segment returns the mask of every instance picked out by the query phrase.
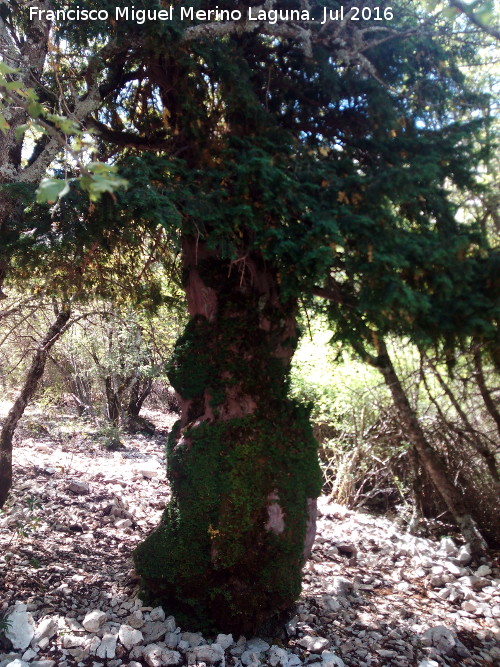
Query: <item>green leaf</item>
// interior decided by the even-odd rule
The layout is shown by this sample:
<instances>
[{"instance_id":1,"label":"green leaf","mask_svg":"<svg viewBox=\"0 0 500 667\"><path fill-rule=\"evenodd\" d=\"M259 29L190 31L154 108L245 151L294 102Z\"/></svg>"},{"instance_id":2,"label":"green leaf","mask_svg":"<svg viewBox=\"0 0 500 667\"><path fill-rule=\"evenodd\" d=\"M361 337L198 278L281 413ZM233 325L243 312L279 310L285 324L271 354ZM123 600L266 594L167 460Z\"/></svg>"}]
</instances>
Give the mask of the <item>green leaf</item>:
<instances>
[{"instance_id":1,"label":"green leaf","mask_svg":"<svg viewBox=\"0 0 500 667\"><path fill-rule=\"evenodd\" d=\"M0 60L0 74L4 75L7 74L12 74L17 73L18 70L9 66L4 62Z\"/></svg>"},{"instance_id":2,"label":"green leaf","mask_svg":"<svg viewBox=\"0 0 500 667\"><path fill-rule=\"evenodd\" d=\"M65 134L82 134L79 125L74 121L63 116L52 114L47 114L46 118L52 122L59 130Z\"/></svg>"},{"instance_id":3,"label":"green leaf","mask_svg":"<svg viewBox=\"0 0 500 667\"><path fill-rule=\"evenodd\" d=\"M36 199L38 203L47 203L52 204L69 192L69 183L65 180L46 178L41 181L36 193Z\"/></svg>"},{"instance_id":4,"label":"green leaf","mask_svg":"<svg viewBox=\"0 0 500 667\"><path fill-rule=\"evenodd\" d=\"M44 110L42 106L39 102L35 101L31 101L33 102L30 102L27 108L28 112L32 117L36 118L40 116L43 112Z\"/></svg>"},{"instance_id":5,"label":"green leaf","mask_svg":"<svg viewBox=\"0 0 500 667\"><path fill-rule=\"evenodd\" d=\"M16 127L15 134L16 140L19 141L21 140L25 132L29 129L30 125L28 124L23 124L21 125Z\"/></svg>"}]
</instances>

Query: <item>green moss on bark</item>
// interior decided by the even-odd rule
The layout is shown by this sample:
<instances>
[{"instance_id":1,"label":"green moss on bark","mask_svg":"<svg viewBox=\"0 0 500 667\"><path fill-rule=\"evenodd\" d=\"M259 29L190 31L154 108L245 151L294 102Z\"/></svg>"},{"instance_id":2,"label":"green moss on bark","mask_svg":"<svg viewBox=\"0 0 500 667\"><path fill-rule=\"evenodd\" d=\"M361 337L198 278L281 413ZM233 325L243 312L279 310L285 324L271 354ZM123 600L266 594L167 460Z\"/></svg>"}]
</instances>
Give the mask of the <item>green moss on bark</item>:
<instances>
[{"instance_id":1,"label":"green moss on bark","mask_svg":"<svg viewBox=\"0 0 500 667\"><path fill-rule=\"evenodd\" d=\"M175 498L166 509L161 524L135 552L136 567L147 585L165 598L170 607L180 603L184 609L190 596L196 600L193 610L198 617L211 618L221 625L241 628L263 622L271 611L287 608L300 593L300 579L307 520L307 499L317 497L321 487L321 477L317 461L316 446L304 409L288 401L271 429L269 415L260 414L216 424L203 423L186 431L171 453L169 475ZM278 503L283 515L284 531L278 534L265 528L269 518L268 507Z\"/></svg>"},{"instance_id":2,"label":"green moss on bark","mask_svg":"<svg viewBox=\"0 0 500 667\"><path fill-rule=\"evenodd\" d=\"M168 473L173 495L159 526L134 553L136 566L146 588L178 614L180 609L189 615L190 624L215 625L227 631L248 633L254 631L273 614L289 606L299 595L308 517L308 499L319 496L321 483L316 444L310 428L308 411L288 398L288 365L297 341L293 303L281 304L277 298L276 278L262 267L250 266L256 278L243 285L240 274L223 262L214 259L197 261L193 282L201 292L219 287L210 320L199 314L193 317L177 344L169 372L170 381L182 399L182 416L167 445Z\"/></svg>"}]
</instances>

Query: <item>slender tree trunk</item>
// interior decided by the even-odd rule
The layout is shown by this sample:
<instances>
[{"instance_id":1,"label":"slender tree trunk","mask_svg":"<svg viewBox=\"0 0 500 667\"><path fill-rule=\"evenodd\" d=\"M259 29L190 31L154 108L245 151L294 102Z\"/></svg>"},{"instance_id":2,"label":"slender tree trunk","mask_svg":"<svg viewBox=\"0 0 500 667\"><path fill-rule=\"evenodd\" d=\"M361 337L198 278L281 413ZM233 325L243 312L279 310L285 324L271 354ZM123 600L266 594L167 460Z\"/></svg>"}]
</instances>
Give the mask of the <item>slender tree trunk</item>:
<instances>
[{"instance_id":1,"label":"slender tree trunk","mask_svg":"<svg viewBox=\"0 0 500 667\"><path fill-rule=\"evenodd\" d=\"M443 499L466 540L470 544L472 553L478 557L487 551L487 546L476 525L467 507L461 494L450 479L449 471L441 458L432 447L428 441L409 402L403 387L395 370L389 355L384 341L380 338L375 337L375 343L378 353L378 357L370 357L370 363L380 370L391 392L393 400L410 439L417 452L421 462L425 468L436 489Z\"/></svg>"},{"instance_id":2,"label":"slender tree trunk","mask_svg":"<svg viewBox=\"0 0 500 667\"><path fill-rule=\"evenodd\" d=\"M486 384L483 367L480 346L476 341L474 348L473 355L476 373L475 378L486 408L493 419L500 436L500 412L497 407Z\"/></svg>"},{"instance_id":3,"label":"slender tree trunk","mask_svg":"<svg viewBox=\"0 0 500 667\"><path fill-rule=\"evenodd\" d=\"M435 365L428 359L429 365L442 388L460 417L469 435L467 440L481 456L484 460L496 488L500 493L500 477L497 466L495 455L484 442L482 442L476 431L470 422L465 412L461 407L451 389L445 382ZM432 398L428 387L426 387L429 395ZM446 423L443 414L442 416L443 422Z\"/></svg>"},{"instance_id":4,"label":"slender tree trunk","mask_svg":"<svg viewBox=\"0 0 500 667\"><path fill-rule=\"evenodd\" d=\"M108 376L104 379L106 400L106 411L108 420L117 427L120 419L120 398L117 391L115 390L114 385L113 378Z\"/></svg>"},{"instance_id":5,"label":"slender tree trunk","mask_svg":"<svg viewBox=\"0 0 500 667\"><path fill-rule=\"evenodd\" d=\"M33 396L43 375L48 356L53 346L66 329L70 314L69 308L64 307L57 315L55 320L49 329L46 335L40 343L34 355L22 388L7 416L0 433L0 508L4 505L12 485L12 443L15 430L29 402Z\"/></svg>"},{"instance_id":6,"label":"slender tree trunk","mask_svg":"<svg viewBox=\"0 0 500 667\"><path fill-rule=\"evenodd\" d=\"M163 598L176 613L184 611L201 626L213 623L231 632L252 633L271 616L289 606L300 593L301 568L312 547L315 531L316 499L322 486L315 442L306 411L287 398L289 365L297 342L295 303L281 303L277 275L258 257L247 256L235 264L218 258L193 238L185 238L183 248L186 292L191 319L177 344L169 376L181 404L181 418L174 428L168 444L168 472L173 494L160 525L135 552L136 567L153 596Z\"/></svg>"}]
</instances>

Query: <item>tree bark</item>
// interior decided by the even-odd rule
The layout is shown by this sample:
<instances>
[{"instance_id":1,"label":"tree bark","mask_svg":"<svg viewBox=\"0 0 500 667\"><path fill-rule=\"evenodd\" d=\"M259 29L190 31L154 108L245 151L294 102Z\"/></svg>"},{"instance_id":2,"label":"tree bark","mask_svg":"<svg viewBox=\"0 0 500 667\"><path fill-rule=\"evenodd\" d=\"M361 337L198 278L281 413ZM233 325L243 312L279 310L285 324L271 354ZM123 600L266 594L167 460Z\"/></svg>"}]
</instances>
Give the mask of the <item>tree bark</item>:
<instances>
[{"instance_id":1,"label":"tree bark","mask_svg":"<svg viewBox=\"0 0 500 667\"><path fill-rule=\"evenodd\" d=\"M374 336L374 343L378 353L377 357L369 356L369 363L380 370L389 389L396 407L410 439L417 452L421 462L459 527L464 537L471 547L471 552L477 557L485 554L487 546L472 517L460 492L451 481L446 465L428 441L409 402L403 387L395 370L383 339Z\"/></svg>"},{"instance_id":2,"label":"tree bark","mask_svg":"<svg viewBox=\"0 0 500 667\"><path fill-rule=\"evenodd\" d=\"M297 342L295 302L282 303L276 273L257 256L246 256L235 263L220 259L194 238L183 239L185 287L191 320L177 343L169 375L181 406L181 418L173 429L167 449L172 498L157 529L135 551L135 564L144 584L156 598L163 598L177 614L184 612L202 628L215 624L231 632L252 633L277 612L287 608L300 593L301 568L311 549L315 531L316 499L322 487L316 445L306 410L287 398L289 365Z\"/></svg>"},{"instance_id":3,"label":"tree bark","mask_svg":"<svg viewBox=\"0 0 500 667\"><path fill-rule=\"evenodd\" d=\"M7 416L0 433L0 509L4 505L12 485L12 443L15 430L29 402L33 396L43 375L47 359L51 349L67 328L70 312L69 308L64 307L57 315L55 320L49 329L46 335L40 343L34 355L22 388Z\"/></svg>"},{"instance_id":4,"label":"tree bark","mask_svg":"<svg viewBox=\"0 0 500 667\"><path fill-rule=\"evenodd\" d=\"M476 372L475 376L477 384L484 402L485 406L496 425L499 434L500 436L500 412L497 407L486 384L486 380L485 379L481 353L480 345L476 340L473 350L473 355Z\"/></svg>"}]
</instances>

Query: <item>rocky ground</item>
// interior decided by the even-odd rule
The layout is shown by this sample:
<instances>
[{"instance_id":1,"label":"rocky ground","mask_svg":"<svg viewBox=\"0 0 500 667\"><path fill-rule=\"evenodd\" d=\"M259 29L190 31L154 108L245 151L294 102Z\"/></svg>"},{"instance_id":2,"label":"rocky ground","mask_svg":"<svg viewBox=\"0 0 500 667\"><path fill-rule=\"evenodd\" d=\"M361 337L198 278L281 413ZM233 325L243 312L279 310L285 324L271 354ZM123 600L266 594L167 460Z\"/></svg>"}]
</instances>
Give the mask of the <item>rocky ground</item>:
<instances>
[{"instance_id":1,"label":"rocky ground","mask_svg":"<svg viewBox=\"0 0 500 667\"><path fill-rule=\"evenodd\" d=\"M173 418L151 413L158 427L155 437L136 435L125 438L125 449L111 452L71 416L42 417L33 414L24 420L16 442L15 490L11 502L0 515L0 667L130 666L197 665L297 667L373 666L500 665L500 564L493 553L490 562L472 563L467 548L448 538L437 541L408 536L391 520L349 510L321 499L318 535L311 559L306 565L303 594L285 625L272 637L203 637L188 627L179 628L167 609L145 607L139 598L130 553L156 523L168 496L163 465L163 445Z\"/></svg>"}]
</instances>

